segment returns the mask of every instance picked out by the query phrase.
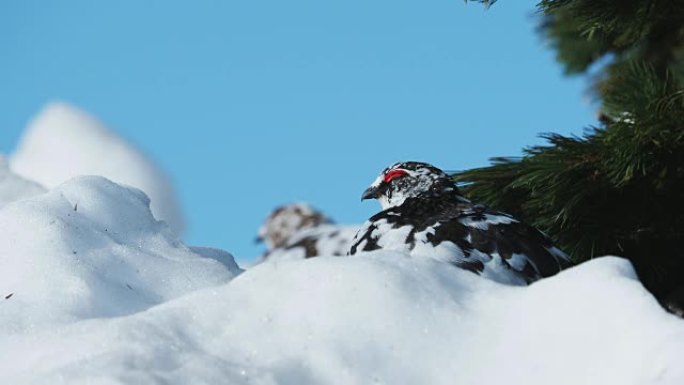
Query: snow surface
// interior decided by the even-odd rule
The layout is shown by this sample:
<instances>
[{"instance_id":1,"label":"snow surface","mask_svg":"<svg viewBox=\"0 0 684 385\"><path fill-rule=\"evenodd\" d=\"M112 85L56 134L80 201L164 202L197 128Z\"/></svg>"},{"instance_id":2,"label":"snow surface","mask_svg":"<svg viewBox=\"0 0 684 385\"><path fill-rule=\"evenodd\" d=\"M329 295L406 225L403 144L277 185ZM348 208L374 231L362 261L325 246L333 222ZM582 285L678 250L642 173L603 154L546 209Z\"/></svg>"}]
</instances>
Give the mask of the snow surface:
<instances>
[{"instance_id":1,"label":"snow surface","mask_svg":"<svg viewBox=\"0 0 684 385\"><path fill-rule=\"evenodd\" d=\"M4 157L0 154L0 208L6 204L17 200L37 195L46 192L45 188L36 183L23 178L17 175L9 170L7 162Z\"/></svg>"},{"instance_id":2,"label":"snow surface","mask_svg":"<svg viewBox=\"0 0 684 385\"><path fill-rule=\"evenodd\" d=\"M75 178L45 194L7 204L0 211L0 288L0 294L4 298L0 312L1 335L31 333L90 318L113 317L136 313L194 290L227 282L240 271L229 255L223 257L223 262L201 256L208 253L202 248L199 253L187 248L175 238L165 223L155 220L149 209L149 199L142 191L118 185L102 177L89 176Z\"/></svg>"},{"instance_id":3,"label":"snow surface","mask_svg":"<svg viewBox=\"0 0 684 385\"><path fill-rule=\"evenodd\" d=\"M2 230L11 230L10 222L27 224L2 241L0 275L3 289L15 294L2 302L0 340L0 384L554 384L683 384L684 368L679 362L684 351L684 322L665 312L637 280L628 261L612 257L599 258L527 287L506 286L439 262L416 260L397 252L379 251L346 258L326 257L257 265L228 282L235 272L212 259L203 259L170 240L145 211L144 195L97 178L82 178L71 182L42 197L12 204L0 211Z\"/></svg>"},{"instance_id":4,"label":"snow surface","mask_svg":"<svg viewBox=\"0 0 684 385\"><path fill-rule=\"evenodd\" d=\"M326 256L303 260L274 260L242 272L228 252L204 247L185 247L165 223L153 218L148 197L142 191L93 176L74 178L46 192L38 185L12 174L0 164L0 189L3 199L0 213L0 384L432 384L503 384L510 385L585 384L684 385L684 321L665 312L640 283L628 261L614 257L601 257L525 287L504 285L437 261L411 258L400 251L377 251L344 258Z\"/></svg>"},{"instance_id":5,"label":"snow surface","mask_svg":"<svg viewBox=\"0 0 684 385\"><path fill-rule=\"evenodd\" d=\"M31 121L10 160L11 168L19 174L50 188L54 187L73 177L81 175L99 175L104 176L116 182L134 186L144 191L152 200L152 211L156 217L167 222L175 233L180 234L184 227L182 213L176 199L172 185L165 173L148 158L131 144L111 131L102 123L82 110L63 102L50 103Z\"/></svg>"}]
</instances>

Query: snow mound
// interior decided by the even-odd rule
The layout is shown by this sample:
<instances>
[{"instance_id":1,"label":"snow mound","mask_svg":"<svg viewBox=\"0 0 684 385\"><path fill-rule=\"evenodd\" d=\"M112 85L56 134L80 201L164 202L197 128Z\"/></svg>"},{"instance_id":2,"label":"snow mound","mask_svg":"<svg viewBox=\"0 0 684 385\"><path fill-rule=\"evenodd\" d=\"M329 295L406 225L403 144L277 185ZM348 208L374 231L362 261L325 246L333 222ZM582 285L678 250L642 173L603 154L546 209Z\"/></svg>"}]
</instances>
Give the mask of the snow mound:
<instances>
[{"instance_id":1,"label":"snow mound","mask_svg":"<svg viewBox=\"0 0 684 385\"><path fill-rule=\"evenodd\" d=\"M0 154L0 208L6 204L13 201L37 195L45 192L46 191L43 187L36 183L23 178L15 174L9 170L7 162L4 157Z\"/></svg>"},{"instance_id":2,"label":"snow mound","mask_svg":"<svg viewBox=\"0 0 684 385\"><path fill-rule=\"evenodd\" d=\"M55 102L46 106L30 123L10 161L12 169L17 173L51 188L73 177L80 175L99 175L104 176L116 182L134 186L144 191L152 200L152 210L156 217L167 222L175 233L180 234L184 227L181 209L177 203L172 185L166 175L142 153L90 115L68 104L61 102Z\"/></svg>"},{"instance_id":3,"label":"snow mound","mask_svg":"<svg viewBox=\"0 0 684 385\"><path fill-rule=\"evenodd\" d=\"M414 260L400 253L380 251L347 258L322 257L313 259L261 264L221 286L203 289L127 317L85 320L54 331L37 330L29 337L6 338L0 350L0 382L16 384L131 384L511 384L684 384L684 368L679 364L684 347L684 323L663 311L651 295L644 290L627 261L611 257L599 258L526 287L505 286L438 262Z\"/></svg>"},{"instance_id":4,"label":"snow mound","mask_svg":"<svg viewBox=\"0 0 684 385\"><path fill-rule=\"evenodd\" d=\"M118 185L102 177L77 177L61 185L48 193L8 204L0 210L0 295L6 299L0 298L0 323L4 325L0 330L0 335L48 330L60 325L84 319L103 317L112 317L135 313L194 290L227 282L240 271L228 255L223 258L231 263L223 263L198 255L177 241L165 223L155 220L149 209L149 199L142 191Z\"/></svg>"},{"instance_id":5,"label":"snow mound","mask_svg":"<svg viewBox=\"0 0 684 385\"><path fill-rule=\"evenodd\" d=\"M203 257L212 259L217 261L229 268L232 271L237 272L241 272L242 270L237 264L234 259L233 255L223 250L209 247L200 247L193 246L189 247L191 251Z\"/></svg>"}]
</instances>

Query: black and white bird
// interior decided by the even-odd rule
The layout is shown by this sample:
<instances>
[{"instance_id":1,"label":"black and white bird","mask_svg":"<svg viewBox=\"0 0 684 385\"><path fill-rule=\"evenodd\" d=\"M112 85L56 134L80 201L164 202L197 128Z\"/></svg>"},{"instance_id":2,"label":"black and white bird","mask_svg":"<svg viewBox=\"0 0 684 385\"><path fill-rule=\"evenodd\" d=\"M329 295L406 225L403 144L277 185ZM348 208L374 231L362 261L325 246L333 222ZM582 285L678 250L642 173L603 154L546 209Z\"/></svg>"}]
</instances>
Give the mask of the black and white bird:
<instances>
[{"instance_id":1,"label":"black and white bird","mask_svg":"<svg viewBox=\"0 0 684 385\"><path fill-rule=\"evenodd\" d=\"M432 165L420 162L403 162L387 167L362 195L362 199L375 198L381 203L383 210L369 219L361 228L354 238L349 254L380 249L397 250L418 258L429 258L448 263L499 282L524 285L544 277L553 275L570 265L569 257L553 245L549 238L540 231L519 221L507 214L491 210L483 205L473 203L461 196L452 178L446 173Z\"/></svg>"},{"instance_id":2,"label":"black and white bird","mask_svg":"<svg viewBox=\"0 0 684 385\"><path fill-rule=\"evenodd\" d=\"M262 256L262 260L302 259L325 255L326 256L346 256L354 236L358 230L359 226L347 226L334 224L332 220L306 203L295 203L276 208L268 217L265 222L259 230L257 240L265 243L268 249L266 253Z\"/></svg>"}]
</instances>

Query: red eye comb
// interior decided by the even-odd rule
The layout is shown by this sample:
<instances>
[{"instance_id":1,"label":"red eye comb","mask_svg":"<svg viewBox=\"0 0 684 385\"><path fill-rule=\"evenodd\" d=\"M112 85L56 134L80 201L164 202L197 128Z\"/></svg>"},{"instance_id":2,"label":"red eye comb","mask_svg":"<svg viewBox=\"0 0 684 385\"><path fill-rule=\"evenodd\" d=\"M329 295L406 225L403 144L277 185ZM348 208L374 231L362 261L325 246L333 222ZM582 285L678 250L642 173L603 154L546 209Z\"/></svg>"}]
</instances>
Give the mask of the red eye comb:
<instances>
[{"instance_id":1,"label":"red eye comb","mask_svg":"<svg viewBox=\"0 0 684 385\"><path fill-rule=\"evenodd\" d=\"M396 170L391 170L385 174L383 179L385 183L388 183L397 178L400 177L404 176L408 174L406 171L398 169L394 169Z\"/></svg>"}]
</instances>

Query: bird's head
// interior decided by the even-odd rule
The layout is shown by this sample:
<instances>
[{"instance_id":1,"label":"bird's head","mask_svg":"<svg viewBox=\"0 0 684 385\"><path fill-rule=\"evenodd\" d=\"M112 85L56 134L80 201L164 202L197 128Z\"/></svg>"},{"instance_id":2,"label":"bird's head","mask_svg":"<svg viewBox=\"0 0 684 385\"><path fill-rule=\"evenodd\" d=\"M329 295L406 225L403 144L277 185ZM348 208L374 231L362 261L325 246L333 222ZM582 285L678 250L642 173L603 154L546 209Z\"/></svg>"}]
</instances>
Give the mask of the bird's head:
<instances>
[{"instance_id":1,"label":"bird's head","mask_svg":"<svg viewBox=\"0 0 684 385\"><path fill-rule=\"evenodd\" d=\"M447 173L429 164L421 162L410 161L397 163L385 169L362 195L362 200L373 198L378 200L384 210L402 204L407 198L418 197L434 197L457 191L454 182Z\"/></svg>"}]
</instances>

